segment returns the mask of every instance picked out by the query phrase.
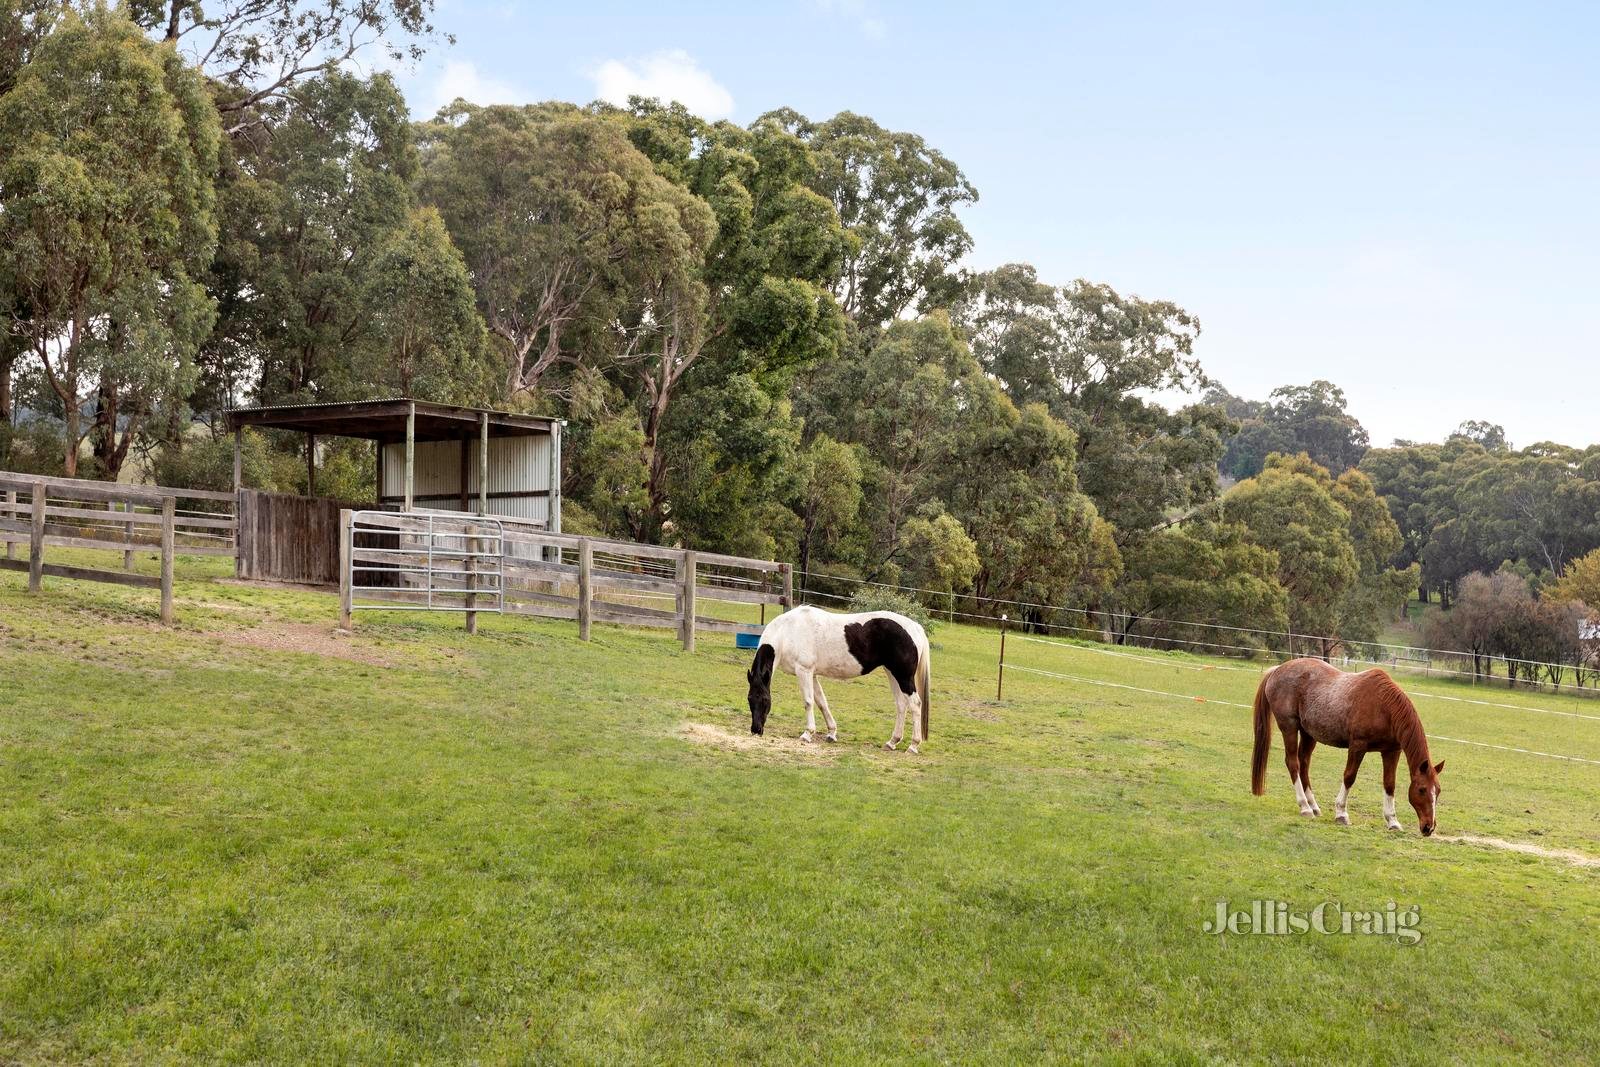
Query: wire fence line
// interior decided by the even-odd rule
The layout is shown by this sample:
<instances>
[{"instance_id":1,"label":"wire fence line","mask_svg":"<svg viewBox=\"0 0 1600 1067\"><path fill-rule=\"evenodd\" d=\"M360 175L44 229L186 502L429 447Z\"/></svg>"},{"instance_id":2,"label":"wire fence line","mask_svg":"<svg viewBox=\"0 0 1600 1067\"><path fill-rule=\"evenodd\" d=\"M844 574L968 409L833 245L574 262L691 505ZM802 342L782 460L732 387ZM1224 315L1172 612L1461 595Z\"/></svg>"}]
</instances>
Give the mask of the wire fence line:
<instances>
[{"instance_id":1,"label":"wire fence line","mask_svg":"<svg viewBox=\"0 0 1600 1067\"><path fill-rule=\"evenodd\" d=\"M1252 711L1252 706L1238 702L1145 687L1008 663L1004 663L1003 669L1032 675L1174 699L1193 703L1212 704ZM1600 766L1600 759L1596 759L1465 739L1438 734L1427 733L1429 740L1447 742L1595 766Z\"/></svg>"},{"instance_id":2,"label":"wire fence line","mask_svg":"<svg viewBox=\"0 0 1600 1067\"><path fill-rule=\"evenodd\" d=\"M1166 648L1251 657L1266 655L1285 659L1307 654L1348 664L1386 667L1439 677L1469 679L1472 683L1570 692L1586 696L1600 696L1600 660L1591 664L1555 663L1501 656L1474 656L1471 652L1378 642L1348 642L1332 637L1192 620L1177 620L1145 616L1139 622L1209 634L1205 639L1146 633L1113 635L1096 617L1111 618L1115 613L1096 613L1083 608L969 594L957 595L941 590L865 580L811 571L796 571L802 580L799 594L847 605L854 598L817 586L834 584L886 590L918 599L933 616L997 626L1010 608L1029 611L1028 617L1009 620L1021 629L1075 637L1122 646ZM1475 663L1506 664L1507 676L1499 676L1476 669ZM1083 624L1047 620L1040 613L1081 617ZM1542 673L1544 678L1510 678L1511 664L1526 674ZM1239 643L1241 638L1223 635L1250 635L1259 639L1253 644ZM959 604L986 610L959 610L954 605ZM928 603L930 597L938 597L942 603ZM1573 682L1562 680L1571 671Z\"/></svg>"},{"instance_id":3,"label":"wire fence line","mask_svg":"<svg viewBox=\"0 0 1600 1067\"><path fill-rule=\"evenodd\" d=\"M1197 672L1217 672L1242 673L1259 677L1263 673L1260 668L1238 666L1189 664L1162 658L1054 640L1018 635L1022 641L1080 653L1117 657L1175 669ZM1587 714L1563 710L1461 697L1424 690L1407 689L1408 695L1438 700L1600 722L1600 715Z\"/></svg>"}]
</instances>

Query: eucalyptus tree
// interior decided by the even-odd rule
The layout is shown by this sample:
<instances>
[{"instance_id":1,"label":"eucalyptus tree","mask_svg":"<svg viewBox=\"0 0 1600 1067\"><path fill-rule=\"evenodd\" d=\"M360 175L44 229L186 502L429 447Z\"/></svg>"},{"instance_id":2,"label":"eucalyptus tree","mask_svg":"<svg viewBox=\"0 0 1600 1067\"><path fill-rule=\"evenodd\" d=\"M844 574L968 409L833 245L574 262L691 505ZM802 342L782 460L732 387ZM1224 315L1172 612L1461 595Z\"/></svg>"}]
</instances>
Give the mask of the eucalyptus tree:
<instances>
[{"instance_id":1,"label":"eucalyptus tree","mask_svg":"<svg viewBox=\"0 0 1600 1067\"><path fill-rule=\"evenodd\" d=\"M206 266L216 242L213 178L221 132L203 81L172 49L154 45L122 15L97 7L84 14L67 11L38 45L0 102L0 287L14 302L10 330L20 337L64 420L64 469L75 474L85 429L83 413L97 395L102 431L115 436L118 425L136 426L185 391L195 349L212 321L211 305L196 277ZM105 458L116 463L126 452L125 442L105 446Z\"/></svg>"},{"instance_id":2,"label":"eucalyptus tree","mask_svg":"<svg viewBox=\"0 0 1600 1067\"><path fill-rule=\"evenodd\" d=\"M674 508L672 498L688 495L687 463L674 468L675 457L716 458L710 476L717 482L747 484L758 495L764 486L773 502L782 494L776 480L787 448L731 451L706 438L710 408L757 411L737 397L752 387L779 401L796 370L833 358L843 340L844 319L828 289L850 245L829 202L805 184L815 165L806 144L776 123L759 120L748 129L727 122L705 123L680 106L635 99L626 110L603 108L600 113L621 124L658 171L708 209L715 228L699 257L652 257L663 266L686 265L690 275L664 286L645 275L647 300L635 303L622 320L622 356L639 402L649 467L649 510L639 532L653 536L672 513L682 533L707 543L727 541L694 519L692 508ZM688 305L652 294L695 293L699 315L659 313L662 307ZM692 405L677 404L678 398L691 392L699 399Z\"/></svg>"},{"instance_id":3,"label":"eucalyptus tree","mask_svg":"<svg viewBox=\"0 0 1600 1067\"><path fill-rule=\"evenodd\" d=\"M1244 645L1273 649L1287 644L1276 636L1289 628L1288 595L1278 580L1279 559L1276 552L1252 542L1244 525L1200 517L1160 531L1127 548L1125 573L1117 589L1113 634L1117 643L1143 639L1190 650L1209 646L1223 652Z\"/></svg>"},{"instance_id":4,"label":"eucalyptus tree","mask_svg":"<svg viewBox=\"0 0 1600 1067\"><path fill-rule=\"evenodd\" d=\"M366 271L360 301L371 316L367 337L342 367L349 379L334 386L336 391L352 397L391 395L470 405L488 404L500 394L499 368L494 364L464 261L452 243L438 214L433 208L418 208L383 242Z\"/></svg>"},{"instance_id":5,"label":"eucalyptus tree","mask_svg":"<svg viewBox=\"0 0 1600 1067\"><path fill-rule=\"evenodd\" d=\"M809 148L813 167L807 183L830 201L850 240L832 289L843 312L864 329L882 328L909 311L947 306L958 291L957 263L972 249L972 238L957 215L960 208L977 200L977 191L955 163L915 133L890 131L867 117L844 111L819 124L790 109L780 109L763 115L755 125L785 129Z\"/></svg>"},{"instance_id":6,"label":"eucalyptus tree","mask_svg":"<svg viewBox=\"0 0 1600 1067\"><path fill-rule=\"evenodd\" d=\"M1319 652L1330 653L1333 640L1372 641L1385 614L1392 614L1415 588L1421 572L1416 564L1400 570L1391 565L1403 542L1402 534L1370 479L1358 471L1345 471L1337 479L1303 452L1293 456L1273 454L1259 475L1237 484L1224 500L1225 517L1244 526L1253 542L1278 554L1278 581L1288 593L1290 623L1296 632L1326 638Z\"/></svg>"},{"instance_id":7,"label":"eucalyptus tree","mask_svg":"<svg viewBox=\"0 0 1600 1067\"><path fill-rule=\"evenodd\" d=\"M249 297L228 309L250 319L256 365L254 392L264 402L306 402L328 397L351 352L372 341L377 325L367 277L390 237L407 225L417 161L403 98L387 74L364 79L337 72L296 85L286 101L272 138L260 151L240 151L244 176L227 190L243 204L228 220L243 231L229 232L223 253L239 257L238 275Z\"/></svg>"},{"instance_id":8,"label":"eucalyptus tree","mask_svg":"<svg viewBox=\"0 0 1600 1067\"><path fill-rule=\"evenodd\" d=\"M707 206L661 175L630 142L622 125L562 104L479 107L459 101L419 131L423 162L419 194L439 211L472 276L480 313L504 352L507 395L539 394L552 370L594 360L599 349L621 349L626 360L659 338L652 330L677 315L679 324L691 330L702 326L704 293L697 288L696 265L714 234L715 223Z\"/></svg>"},{"instance_id":9,"label":"eucalyptus tree","mask_svg":"<svg viewBox=\"0 0 1600 1067\"><path fill-rule=\"evenodd\" d=\"M205 0L128 0L128 11L154 38L171 44L219 88L215 102L229 137L251 133L269 124L278 112L273 105L287 101L298 85L338 71L364 52L378 51L393 62L421 58L425 42L436 34L429 21L434 0Z\"/></svg>"},{"instance_id":10,"label":"eucalyptus tree","mask_svg":"<svg viewBox=\"0 0 1600 1067\"><path fill-rule=\"evenodd\" d=\"M965 575L956 558L953 530L927 527L945 512L975 544L979 566L970 579L977 594L1063 604L1101 600L1122 566L1109 527L1079 488L1075 468L1075 435L1038 403L1019 408L985 372L943 312L918 319L893 323L875 344L860 344L808 374L799 393L808 430L854 445L861 457L863 493L861 520L866 529L859 564L864 577L895 580L907 569L929 572L929 539L943 543L950 558L939 564L952 581Z\"/></svg>"},{"instance_id":11,"label":"eucalyptus tree","mask_svg":"<svg viewBox=\"0 0 1600 1067\"><path fill-rule=\"evenodd\" d=\"M1259 475L1236 484L1224 500L1224 517L1245 527L1252 542L1277 554L1277 580L1288 594L1289 622L1296 633L1324 636L1336 635L1347 596L1360 579L1361 566L1350 531L1351 514L1336 498L1329 473L1304 456L1272 455Z\"/></svg>"},{"instance_id":12,"label":"eucalyptus tree","mask_svg":"<svg viewBox=\"0 0 1600 1067\"><path fill-rule=\"evenodd\" d=\"M1124 296L1108 286L1081 280L1060 287L1042 283L1031 265L1011 264L972 278L954 312L980 361L1016 404L1041 403L1074 429L1078 444L1077 471L1084 491L1095 500L1099 513L1115 527L1118 544L1127 544L1161 524L1174 510L1186 511L1213 501L1217 493L1217 462L1233 423L1213 406L1192 404L1173 412L1149 398L1152 392L1195 392L1210 384L1193 352L1200 323L1172 302Z\"/></svg>"},{"instance_id":13,"label":"eucalyptus tree","mask_svg":"<svg viewBox=\"0 0 1600 1067\"><path fill-rule=\"evenodd\" d=\"M1229 441L1220 465L1223 472L1235 478L1247 478L1259 473L1270 453L1306 452L1315 462L1336 474L1359 464L1371 444L1366 429L1347 410L1347 399L1342 389L1327 380L1317 380L1303 386L1287 385L1273 390L1268 401L1250 401L1235 397L1219 387L1208 393L1206 401L1221 407L1241 424Z\"/></svg>"}]
</instances>

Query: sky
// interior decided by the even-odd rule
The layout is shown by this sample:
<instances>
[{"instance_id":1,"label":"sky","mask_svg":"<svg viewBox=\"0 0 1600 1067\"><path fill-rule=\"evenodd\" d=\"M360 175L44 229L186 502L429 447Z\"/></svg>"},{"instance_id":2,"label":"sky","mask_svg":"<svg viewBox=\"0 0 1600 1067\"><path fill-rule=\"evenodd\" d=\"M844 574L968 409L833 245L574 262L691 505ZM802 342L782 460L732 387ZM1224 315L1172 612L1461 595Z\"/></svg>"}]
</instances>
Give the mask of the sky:
<instances>
[{"instance_id":1,"label":"sky","mask_svg":"<svg viewBox=\"0 0 1600 1067\"><path fill-rule=\"evenodd\" d=\"M1024 260L1055 284L1085 277L1143 297L1176 301L1202 321L1197 353L1208 373L1237 395L1263 399L1275 386L1326 378L1341 386L1374 442L1441 439L1466 418L1502 423L1514 445L1600 442L1600 317L1594 313L1600 273L1600 64L1593 61L1600 5L1431 3L1093 4L902 4L864 0L795 0L775 5L591 2L554 9L521 0L438 0L434 23L457 39L397 75L418 116L459 95L478 103L622 100L631 92L677 99L705 116L745 122L782 105L819 120L846 109L921 135L961 166L981 196L962 216L976 243L968 265L978 270Z\"/></svg>"}]
</instances>

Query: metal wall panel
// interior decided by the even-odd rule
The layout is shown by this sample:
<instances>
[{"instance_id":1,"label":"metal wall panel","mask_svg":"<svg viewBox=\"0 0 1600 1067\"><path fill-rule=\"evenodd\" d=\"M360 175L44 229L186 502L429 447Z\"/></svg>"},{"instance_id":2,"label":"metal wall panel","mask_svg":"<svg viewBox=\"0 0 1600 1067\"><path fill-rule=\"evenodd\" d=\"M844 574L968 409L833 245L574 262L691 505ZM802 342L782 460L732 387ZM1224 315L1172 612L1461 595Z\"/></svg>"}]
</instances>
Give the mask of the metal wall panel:
<instances>
[{"instance_id":1,"label":"metal wall panel","mask_svg":"<svg viewBox=\"0 0 1600 1067\"><path fill-rule=\"evenodd\" d=\"M552 443L550 435L530 436L491 438L489 442L488 487L490 493L550 490ZM414 498L416 506L446 510L459 510L461 449L463 441L420 441L415 443ZM549 516L549 497L490 498L489 513L546 522ZM392 442L384 445L382 495L386 498L404 497L405 442ZM479 480L479 439L469 441L467 478L470 510L476 511Z\"/></svg>"}]
</instances>

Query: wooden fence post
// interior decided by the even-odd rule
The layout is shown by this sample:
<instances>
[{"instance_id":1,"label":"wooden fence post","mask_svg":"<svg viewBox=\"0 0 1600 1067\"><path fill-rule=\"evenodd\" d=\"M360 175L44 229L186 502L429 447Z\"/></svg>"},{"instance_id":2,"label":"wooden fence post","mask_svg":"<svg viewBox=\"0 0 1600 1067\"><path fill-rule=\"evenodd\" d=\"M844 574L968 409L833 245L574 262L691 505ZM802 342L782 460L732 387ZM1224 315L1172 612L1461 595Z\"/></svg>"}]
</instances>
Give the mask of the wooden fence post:
<instances>
[{"instance_id":1,"label":"wooden fence post","mask_svg":"<svg viewBox=\"0 0 1600 1067\"><path fill-rule=\"evenodd\" d=\"M593 550L591 541L587 538L580 540L579 549L578 576L578 620L581 640L586 641L590 640L592 618L591 595L591 577Z\"/></svg>"},{"instance_id":2,"label":"wooden fence post","mask_svg":"<svg viewBox=\"0 0 1600 1067\"><path fill-rule=\"evenodd\" d=\"M695 650L696 620L697 609L696 604L697 564L696 553L692 551L685 551L682 557L681 626L682 643L685 650L692 654Z\"/></svg>"},{"instance_id":3,"label":"wooden fence post","mask_svg":"<svg viewBox=\"0 0 1600 1067\"><path fill-rule=\"evenodd\" d=\"M45 529L46 497L45 483L41 481L33 483L31 506L30 564L28 590L32 593L41 592L42 582Z\"/></svg>"},{"instance_id":4,"label":"wooden fence post","mask_svg":"<svg viewBox=\"0 0 1600 1067\"><path fill-rule=\"evenodd\" d=\"M7 490L5 497L7 505L6 514L9 519L14 520L18 517L18 510L16 506L18 496L16 490ZM15 559L16 543L8 540L5 547L5 554L7 559Z\"/></svg>"},{"instance_id":5,"label":"wooden fence post","mask_svg":"<svg viewBox=\"0 0 1600 1067\"><path fill-rule=\"evenodd\" d=\"M124 550L123 569L130 572L133 568L134 554L131 546L134 538L134 524L131 520L124 524L125 538L130 547ZM135 510L135 504L131 501L125 501L124 506L124 512L132 514Z\"/></svg>"},{"instance_id":6,"label":"wooden fence post","mask_svg":"<svg viewBox=\"0 0 1600 1067\"><path fill-rule=\"evenodd\" d=\"M781 563L780 567L783 583L782 606L786 611L794 607L793 584L793 566L788 563Z\"/></svg>"},{"instance_id":7,"label":"wooden fence post","mask_svg":"<svg viewBox=\"0 0 1600 1067\"><path fill-rule=\"evenodd\" d=\"M352 511L348 509L341 509L339 523L339 577L340 599L340 628L347 630L352 629L353 578L352 569Z\"/></svg>"},{"instance_id":8,"label":"wooden fence post","mask_svg":"<svg viewBox=\"0 0 1600 1067\"><path fill-rule=\"evenodd\" d=\"M160 616L163 623L170 624L174 620L173 605L173 575L175 548L175 498L167 495L162 503L161 548L161 603Z\"/></svg>"}]
</instances>

